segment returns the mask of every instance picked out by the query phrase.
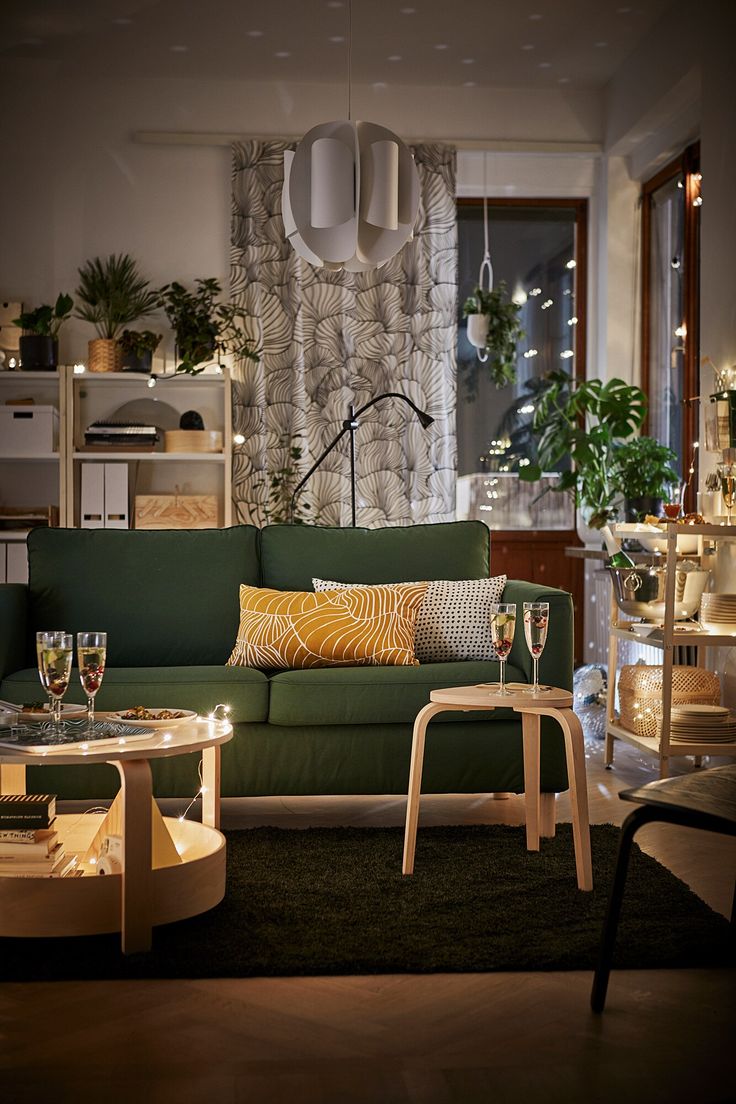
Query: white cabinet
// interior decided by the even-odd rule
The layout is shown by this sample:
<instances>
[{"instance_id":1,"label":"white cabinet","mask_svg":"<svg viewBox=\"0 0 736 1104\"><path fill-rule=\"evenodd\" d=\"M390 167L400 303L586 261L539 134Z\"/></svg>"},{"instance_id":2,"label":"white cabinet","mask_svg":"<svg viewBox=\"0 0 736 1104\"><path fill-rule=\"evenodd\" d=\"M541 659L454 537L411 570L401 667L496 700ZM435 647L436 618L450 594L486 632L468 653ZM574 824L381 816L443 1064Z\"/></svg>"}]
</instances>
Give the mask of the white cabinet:
<instances>
[{"instance_id":1,"label":"white cabinet","mask_svg":"<svg viewBox=\"0 0 736 1104\"><path fill-rule=\"evenodd\" d=\"M54 371L0 371L0 546L0 581L23 582L27 577L27 562L25 536L33 516L49 518L54 524L63 524L66 512L66 461L67 439L65 375L63 369Z\"/></svg>"},{"instance_id":2,"label":"white cabinet","mask_svg":"<svg viewBox=\"0 0 736 1104\"><path fill-rule=\"evenodd\" d=\"M88 527L127 528L134 523L136 498L151 496L171 497L206 496L216 499L216 524L223 527L232 524L231 484L232 418L230 375L226 369L217 374L185 375L160 378L154 388L148 387L148 377L134 373L69 373L67 380L67 403L70 425L70 455L67 471L67 525ZM222 449L216 452L164 452L162 430L178 428L181 414L193 410L201 416L205 429L222 434ZM92 423L134 423L157 426L161 440L154 446L130 447L126 444L89 445L84 433Z\"/></svg>"},{"instance_id":3,"label":"white cabinet","mask_svg":"<svg viewBox=\"0 0 736 1104\"><path fill-rule=\"evenodd\" d=\"M661 730L659 736L639 736L621 725L615 710L618 652L618 640L632 640L631 622L621 616L612 595L609 647L607 724L605 750L605 766L612 764L615 740L620 739L657 758L660 765L660 778L669 776L669 759L680 756L693 756L698 763L703 755L736 756L736 743L709 743L699 739L688 743L679 738L676 743L671 740L672 683L675 647L687 646L699 649L736 647L736 634L719 634L705 630L699 625L674 620L677 578L677 535L683 530L673 522L667 525L665 611L663 625L646 636L646 644L662 651L662 677ZM717 545L719 541L736 539L736 526L714 525L688 526L687 533L698 537L698 555L702 558L707 545Z\"/></svg>"},{"instance_id":4,"label":"white cabinet","mask_svg":"<svg viewBox=\"0 0 736 1104\"><path fill-rule=\"evenodd\" d=\"M175 500L186 506L187 496L212 503L212 525L232 525L231 480L232 440L232 408L230 372L161 378L152 390L148 385L149 377L133 373L76 374L70 365L51 372L0 371L0 581L24 581L27 574L25 535L36 519L67 527L129 528L134 524L136 496L160 496L163 504ZM113 421L151 423L161 428L177 428L182 412L199 412L207 429L221 434L222 448L216 452L165 452L162 433L154 448L88 447L84 432L92 422ZM174 516L171 525L185 524Z\"/></svg>"}]
</instances>

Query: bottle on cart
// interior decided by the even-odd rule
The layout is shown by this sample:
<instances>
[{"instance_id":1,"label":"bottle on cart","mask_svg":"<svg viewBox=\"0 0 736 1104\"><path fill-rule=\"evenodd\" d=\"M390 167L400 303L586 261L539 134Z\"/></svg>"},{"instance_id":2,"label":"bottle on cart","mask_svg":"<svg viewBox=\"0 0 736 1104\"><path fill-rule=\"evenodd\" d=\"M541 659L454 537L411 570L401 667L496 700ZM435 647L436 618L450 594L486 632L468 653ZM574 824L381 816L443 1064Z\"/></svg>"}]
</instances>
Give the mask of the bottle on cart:
<instances>
[{"instance_id":1,"label":"bottle on cart","mask_svg":"<svg viewBox=\"0 0 736 1104\"><path fill-rule=\"evenodd\" d=\"M634 562L622 548L620 543L614 536L609 526L607 525L602 527L601 531L609 555L608 566L619 568L635 568Z\"/></svg>"}]
</instances>

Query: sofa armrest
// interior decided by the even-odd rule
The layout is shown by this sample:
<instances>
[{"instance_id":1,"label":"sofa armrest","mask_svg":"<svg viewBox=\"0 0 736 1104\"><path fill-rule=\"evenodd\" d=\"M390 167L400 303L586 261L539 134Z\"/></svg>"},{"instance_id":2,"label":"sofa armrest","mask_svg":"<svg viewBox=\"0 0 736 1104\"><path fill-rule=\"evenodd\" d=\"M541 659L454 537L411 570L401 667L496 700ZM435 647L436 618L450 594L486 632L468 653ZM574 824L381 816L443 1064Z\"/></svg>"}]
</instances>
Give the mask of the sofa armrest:
<instances>
[{"instance_id":1,"label":"sofa armrest","mask_svg":"<svg viewBox=\"0 0 736 1104\"><path fill-rule=\"evenodd\" d=\"M572 691L573 659L573 608L571 595L562 590L524 581L508 579L504 590L502 602L515 602L517 606L517 624L513 646L509 658L511 663L526 672L528 681L532 681L532 659L526 644L523 627L523 602L548 602L550 607L549 633L545 649L539 662L539 677L541 683Z\"/></svg>"},{"instance_id":2,"label":"sofa armrest","mask_svg":"<svg viewBox=\"0 0 736 1104\"><path fill-rule=\"evenodd\" d=\"M28 586L21 584L0 584L0 679L24 667L27 647L28 601Z\"/></svg>"}]
</instances>

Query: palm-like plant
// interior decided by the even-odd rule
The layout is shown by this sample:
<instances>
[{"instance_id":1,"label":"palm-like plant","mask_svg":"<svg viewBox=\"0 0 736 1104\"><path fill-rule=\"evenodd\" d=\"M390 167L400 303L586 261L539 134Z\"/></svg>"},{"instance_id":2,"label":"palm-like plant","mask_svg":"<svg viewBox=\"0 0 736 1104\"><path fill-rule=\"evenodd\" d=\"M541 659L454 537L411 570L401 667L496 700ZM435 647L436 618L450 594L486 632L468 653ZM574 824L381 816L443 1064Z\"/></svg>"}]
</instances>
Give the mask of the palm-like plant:
<instances>
[{"instance_id":1,"label":"palm-like plant","mask_svg":"<svg viewBox=\"0 0 736 1104\"><path fill-rule=\"evenodd\" d=\"M97 257L85 263L79 270L79 285L76 294L80 304L75 312L77 317L94 325L99 337L105 339L115 339L126 325L152 313L160 306L160 293L151 287L148 281L140 275L135 260L128 254L113 254L104 259Z\"/></svg>"}]
</instances>

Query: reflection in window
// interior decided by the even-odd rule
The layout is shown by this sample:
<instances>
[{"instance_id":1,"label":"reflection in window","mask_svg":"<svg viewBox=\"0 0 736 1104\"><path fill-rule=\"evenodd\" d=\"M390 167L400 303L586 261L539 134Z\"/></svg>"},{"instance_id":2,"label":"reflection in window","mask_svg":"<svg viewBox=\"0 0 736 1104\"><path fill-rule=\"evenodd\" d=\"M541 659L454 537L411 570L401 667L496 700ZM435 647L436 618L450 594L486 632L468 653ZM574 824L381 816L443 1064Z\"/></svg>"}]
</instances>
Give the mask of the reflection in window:
<instances>
[{"instance_id":1,"label":"reflection in window","mask_svg":"<svg viewBox=\"0 0 736 1104\"><path fill-rule=\"evenodd\" d=\"M573 374L580 371L581 341L577 341L577 330L584 322L584 303L580 299L579 259L576 246L585 215L585 201L537 202L495 201L489 202L490 248L495 287L503 279L512 298L521 305L520 320L526 335L517 347L517 382L497 390L467 339L461 306L476 286L483 249L483 203L461 200L458 204L459 261L458 401L457 412L458 474L518 471L519 464L535 457L531 430L535 401L545 373L558 368Z\"/></svg>"}]
</instances>

